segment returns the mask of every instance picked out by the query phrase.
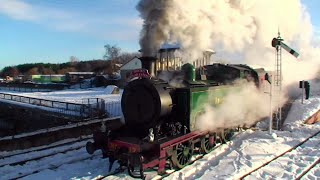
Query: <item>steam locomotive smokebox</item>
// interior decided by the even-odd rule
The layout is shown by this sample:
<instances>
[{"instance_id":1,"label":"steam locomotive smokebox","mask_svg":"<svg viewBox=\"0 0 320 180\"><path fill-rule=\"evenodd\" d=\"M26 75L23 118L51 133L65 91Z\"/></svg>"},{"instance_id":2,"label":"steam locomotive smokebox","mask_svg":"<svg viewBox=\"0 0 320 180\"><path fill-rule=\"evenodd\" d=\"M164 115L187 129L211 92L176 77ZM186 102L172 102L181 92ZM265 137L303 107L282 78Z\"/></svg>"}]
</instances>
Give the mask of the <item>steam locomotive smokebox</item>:
<instances>
[{"instance_id":1,"label":"steam locomotive smokebox","mask_svg":"<svg viewBox=\"0 0 320 180\"><path fill-rule=\"evenodd\" d=\"M128 127L135 129L136 133L145 134L148 129L153 127L159 121L160 117L164 116L170 113L172 109L172 100L170 94L171 90L166 88L169 85L165 84L156 84L148 79L140 79L132 81L126 86L122 95L121 103L122 109L126 124ZM136 132L140 130L145 132Z\"/></svg>"}]
</instances>

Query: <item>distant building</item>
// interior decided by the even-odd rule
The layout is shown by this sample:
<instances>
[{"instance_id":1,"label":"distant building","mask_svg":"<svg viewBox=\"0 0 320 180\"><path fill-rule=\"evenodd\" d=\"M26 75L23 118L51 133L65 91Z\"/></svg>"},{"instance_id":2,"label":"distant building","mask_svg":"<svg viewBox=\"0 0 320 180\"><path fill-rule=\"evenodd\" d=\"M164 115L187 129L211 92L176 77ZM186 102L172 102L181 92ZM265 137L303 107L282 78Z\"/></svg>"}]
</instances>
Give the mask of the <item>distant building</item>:
<instances>
[{"instance_id":1,"label":"distant building","mask_svg":"<svg viewBox=\"0 0 320 180\"><path fill-rule=\"evenodd\" d=\"M38 83L60 83L65 82L66 78L66 76L64 75L31 75L31 77L29 78L25 78L27 79L23 82L28 81L30 81Z\"/></svg>"},{"instance_id":2,"label":"distant building","mask_svg":"<svg viewBox=\"0 0 320 180\"><path fill-rule=\"evenodd\" d=\"M195 60L187 60L182 58L179 44L170 44L164 43L158 51L156 65L157 71L170 71L179 70L183 64L188 62L193 64L196 68L206 65L211 64L210 60L211 56L212 55L216 52L211 49L207 49L203 51L203 57L200 58Z\"/></svg>"},{"instance_id":3,"label":"distant building","mask_svg":"<svg viewBox=\"0 0 320 180\"><path fill-rule=\"evenodd\" d=\"M157 58L155 64L155 68L156 70L155 75L162 71L173 71L180 70L181 66L185 63L189 63L193 64L196 68L201 67L205 65L211 64L210 60L211 56L216 53L212 49L208 49L204 50L202 55L203 56L198 59L193 60L189 60L183 59L181 50L180 49L180 44L170 44L164 43L160 48L153 56ZM120 67L120 71L121 79L125 80L128 74L133 70L142 68L142 64L140 59L138 57L134 57L134 58L125 64Z\"/></svg>"},{"instance_id":4,"label":"distant building","mask_svg":"<svg viewBox=\"0 0 320 180\"><path fill-rule=\"evenodd\" d=\"M112 85L114 85L118 86L119 82L120 84L121 79L113 78L111 78L107 75L98 75L95 77L95 81L94 82L97 87Z\"/></svg>"},{"instance_id":5,"label":"distant building","mask_svg":"<svg viewBox=\"0 0 320 180\"><path fill-rule=\"evenodd\" d=\"M11 82L15 79L13 77L7 76L6 75L5 81L7 82Z\"/></svg>"},{"instance_id":6,"label":"distant building","mask_svg":"<svg viewBox=\"0 0 320 180\"><path fill-rule=\"evenodd\" d=\"M94 72L69 72L67 73L66 74L66 80L67 82L76 83L84 79L89 79L96 76Z\"/></svg>"},{"instance_id":7,"label":"distant building","mask_svg":"<svg viewBox=\"0 0 320 180\"><path fill-rule=\"evenodd\" d=\"M127 76L132 70L137 69L143 68L142 67L142 65L141 61L138 57L134 57L133 59L124 64L120 67L120 71L121 79L126 79Z\"/></svg>"},{"instance_id":8,"label":"distant building","mask_svg":"<svg viewBox=\"0 0 320 180\"><path fill-rule=\"evenodd\" d=\"M156 63L156 67L157 71L166 71L179 70L182 64L182 59L179 52L180 50L180 45L178 44L163 44L159 50L158 50Z\"/></svg>"}]
</instances>

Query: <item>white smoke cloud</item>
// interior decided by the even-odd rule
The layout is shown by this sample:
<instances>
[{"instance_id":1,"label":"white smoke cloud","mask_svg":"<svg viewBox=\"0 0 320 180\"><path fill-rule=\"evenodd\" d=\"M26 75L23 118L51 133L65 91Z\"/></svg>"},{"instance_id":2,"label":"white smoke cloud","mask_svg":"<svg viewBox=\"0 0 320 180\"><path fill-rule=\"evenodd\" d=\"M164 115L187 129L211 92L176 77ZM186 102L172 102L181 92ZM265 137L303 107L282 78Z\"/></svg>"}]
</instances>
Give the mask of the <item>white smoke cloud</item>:
<instances>
[{"instance_id":1,"label":"white smoke cloud","mask_svg":"<svg viewBox=\"0 0 320 180\"><path fill-rule=\"evenodd\" d=\"M223 98L223 102L217 107L214 107L210 105L206 105L205 111L197 120L196 128L202 130L215 131L220 129L229 128L235 128L242 124L244 128L245 127L250 127L256 123L260 119L268 116L270 111L270 106L269 95L262 92L257 89L253 83L245 86L239 91L233 92L228 94Z\"/></svg>"},{"instance_id":2,"label":"white smoke cloud","mask_svg":"<svg viewBox=\"0 0 320 180\"><path fill-rule=\"evenodd\" d=\"M294 48L301 55L298 61L285 51L283 51L283 78L286 85L297 81L301 79L308 79L314 77L316 69L319 64L318 57L320 57L320 48L314 44L314 28L311 23L310 16L303 4L298 0L201 0L197 1L193 0L141 0L137 7L144 21L144 25L141 35L140 45L145 55L152 55L165 42L180 42L185 58L192 61L202 56L202 51L209 48L220 49L226 54L238 54L239 62L257 65L273 70L275 58L275 49L271 47L271 42L272 38L277 37L278 28L286 44Z\"/></svg>"},{"instance_id":3,"label":"white smoke cloud","mask_svg":"<svg viewBox=\"0 0 320 180\"><path fill-rule=\"evenodd\" d=\"M172 71L162 71L157 75L157 79L158 78L164 81L169 83L170 86L178 88L185 87L184 83L183 85L184 74L178 73L180 72Z\"/></svg>"},{"instance_id":4,"label":"white smoke cloud","mask_svg":"<svg viewBox=\"0 0 320 180\"><path fill-rule=\"evenodd\" d=\"M210 48L216 50L220 57L235 57L237 63L245 63L252 65L263 67L270 71L274 71L275 67L275 54L276 50L271 45L271 40L278 35L278 30L280 30L284 43L296 50L300 55L299 59L294 58L292 55L282 49L282 65L283 85L287 86L294 83L298 86L298 81L310 79L314 77L318 71L320 52L319 42L314 40L316 35L308 13L305 7L300 0L199 0L141 0L137 6L144 21L144 25L141 34L140 44L144 55L152 55L159 49L160 45L166 42L179 42L183 52L184 59L192 61L202 56L203 50ZM239 121L250 124L262 117L268 116L269 109L268 102L263 94L251 87L249 87L238 93L225 97L224 103L218 108L214 108L208 105L199 123L199 127L208 127L210 130L228 126L230 127L238 125Z\"/></svg>"}]
</instances>

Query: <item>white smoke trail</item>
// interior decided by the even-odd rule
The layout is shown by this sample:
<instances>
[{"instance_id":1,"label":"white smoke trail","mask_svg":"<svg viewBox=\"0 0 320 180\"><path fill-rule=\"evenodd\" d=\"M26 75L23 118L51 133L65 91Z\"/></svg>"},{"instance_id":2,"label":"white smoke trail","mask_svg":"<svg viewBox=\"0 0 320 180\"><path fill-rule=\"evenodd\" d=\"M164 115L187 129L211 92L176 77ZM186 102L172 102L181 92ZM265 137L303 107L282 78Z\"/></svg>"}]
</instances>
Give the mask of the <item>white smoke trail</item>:
<instances>
[{"instance_id":1,"label":"white smoke trail","mask_svg":"<svg viewBox=\"0 0 320 180\"><path fill-rule=\"evenodd\" d=\"M217 130L227 128L235 128L241 125L244 127L250 127L256 123L260 119L269 116L270 108L267 94L264 94L255 87L253 83L252 83L247 86L242 87L240 91L230 93L226 95L223 99L223 103L217 107L214 107L210 105L206 105L205 111L197 120L196 128L202 130L216 131Z\"/></svg>"},{"instance_id":2,"label":"white smoke trail","mask_svg":"<svg viewBox=\"0 0 320 180\"><path fill-rule=\"evenodd\" d=\"M163 71L161 72L157 75L157 79L158 78L166 82L168 82L169 85L176 88L181 88L186 86L183 84L184 74L178 73L180 72L172 71Z\"/></svg>"}]
</instances>

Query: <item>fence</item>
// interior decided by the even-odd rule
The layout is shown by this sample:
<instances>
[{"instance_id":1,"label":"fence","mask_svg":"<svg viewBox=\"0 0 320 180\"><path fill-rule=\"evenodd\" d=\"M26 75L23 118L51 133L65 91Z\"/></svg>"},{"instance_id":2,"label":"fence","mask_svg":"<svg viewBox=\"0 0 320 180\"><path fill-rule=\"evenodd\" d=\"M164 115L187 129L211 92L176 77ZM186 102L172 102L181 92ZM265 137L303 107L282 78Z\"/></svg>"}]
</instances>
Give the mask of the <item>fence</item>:
<instances>
[{"instance_id":1,"label":"fence","mask_svg":"<svg viewBox=\"0 0 320 180\"><path fill-rule=\"evenodd\" d=\"M90 110L89 114L95 115L101 117L101 116L114 117L122 116L121 105L120 101L109 101L105 102L105 100L98 98L90 98L86 99L83 99L81 103L89 107L88 110Z\"/></svg>"},{"instance_id":2,"label":"fence","mask_svg":"<svg viewBox=\"0 0 320 180\"><path fill-rule=\"evenodd\" d=\"M28 97L24 96L1 93L0 94L0 99L2 99L16 102L33 105L39 106L42 108L41 109L53 112L57 112L62 114L72 116L76 116L80 117L84 115L79 112L83 109L82 104L80 104L64 102L55 101L43 99Z\"/></svg>"},{"instance_id":3,"label":"fence","mask_svg":"<svg viewBox=\"0 0 320 180\"><path fill-rule=\"evenodd\" d=\"M40 106L44 110L45 110L75 117L86 118L109 117L116 117L121 115L121 111L120 102L114 101L116 102L106 102L102 99L97 98L93 98L83 99L83 104L56 101L44 99L28 97L24 96L9 94L4 93L0 93L0 99L22 103L32 105Z\"/></svg>"},{"instance_id":4,"label":"fence","mask_svg":"<svg viewBox=\"0 0 320 180\"><path fill-rule=\"evenodd\" d=\"M107 116L110 117L115 117L122 116L121 102L119 101L112 101L110 102L106 102L105 105L105 111L107 112Z\"/></svg>"},{"instance_id":5,"label":"fence","mask_svg":"<svg viewBox=\"0 0 320 180\"><path fill-rule=\"evenodd\" d=\"M105 101L103 99L97 98L87 98L82 100L82 104L84 105L82 110L81 113L88 115L90 117L102 117L106 116L105 105Z\"/></svg>"}]
</instances>

